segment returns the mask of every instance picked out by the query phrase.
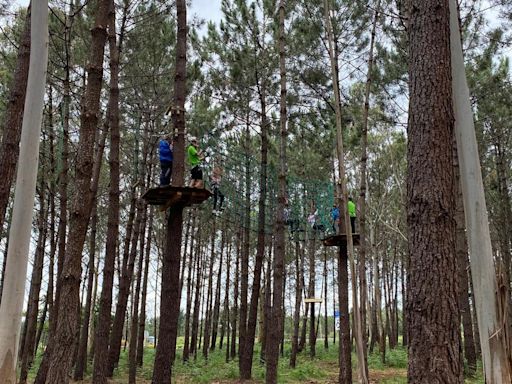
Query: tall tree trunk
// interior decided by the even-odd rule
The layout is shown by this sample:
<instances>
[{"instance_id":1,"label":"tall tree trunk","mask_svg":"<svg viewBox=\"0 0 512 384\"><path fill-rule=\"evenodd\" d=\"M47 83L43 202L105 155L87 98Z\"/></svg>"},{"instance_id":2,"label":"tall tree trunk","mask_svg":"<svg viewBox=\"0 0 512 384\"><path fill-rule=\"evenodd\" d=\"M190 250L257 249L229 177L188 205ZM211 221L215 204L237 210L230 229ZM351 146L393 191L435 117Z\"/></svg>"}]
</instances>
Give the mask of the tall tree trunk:
<instances>
[{"instance_id":1,"label":"tall tree trunk","mask_svg":"<svg viewBox=\"0 0 512 384\"><path fill-rule=\"evenodd\" d=\"M95 270L96 235L98 217L96 203L94 203L91 224L89 254L88 271L87 288L87 295L83 312L83 318L81 326L80 338L75 368L73 378L76 381L83 380L83 376L87 365L87 360L88 336L90 319L92 302L92 296L94 284Z\"/></svg>"},{"instance_id":2,"label":"tall tree trunk","mask_svg":"<svg viewBox=\"0 0 512 384\"><path fill-rule=\"evenodd\" d=\"M197 345L198 331L200 312L201 295L201 291L203 275L204 262L201 249L202 245L201 238L202 231L199 228L198 235L198 242L196 252L196 278L195 283L194 302L194 306L192 318L192 329L190 345L190 354L192 354L196 351Z\"/></svg>"},{"instance_id":3,"label":"tall tree trunk","mask_svg":"<svg viewBox=\"0 0 512 384\"><path fill-rule=\"evenodd\" d=\"M273 291L272 314L272 327L269 329L267 345L267 354L266 384L277 383L277 368L279 356L279 345L282 338L282 333L284 321L284 308L283 304L284 292L284 277L286 248L285 235L285 217L284 212L286 201L286 193L287 185L286 181L287 169L287 159L286 155L287 137L287 93L285 35L285 26L286 0L279 0L279 52L280 74L280 128L279 163L278 186L278 200L276 213L275 236L275 246L273 266Z\"/></svg>"},{"instance_id":4,"label":"tall tree trunk","mask_svg":"<svg viewBox=\"0 0 512 384\"><path fill-rule=\"evenodd\" d=\"M208 287L206 305L206 311L204 325L204 336L203 349L202 353L204 358L207 359L210 346L210 341L212 318L213 287L213 273L215 261L216 253L215 247L216 233L216 220L214 215L213 219L212 234L211 246L210 263L208 274Z\"/></svg>"},{"instance_id":5,"label":"tall tree trunk","mask_svg":"<svg viewBox=\"0 0 512 384\"><path fill-rule=\"evenodd\" d=\"M45 250L48 225L48 205L44 204L44 193L45 187L44 182L41 182L40 191L40 202L38 224L38 239L34 259L27 311L24 330L25 329L20 348L21 352L21 361L20 378L19 383L26 383L28 372L32 364L34 357L40 294L43 271L44 256Z\"/></svg>"},{"instance_id":6,"label":"tall tree trunk","mask_svg":"<svg viewBox=\"0 0 512 384\"><path fill-rule=\"evenodd\" d=\"M48 301L49 300L45 299L45 303L40 317L39 322L38 328L35 341L35 353L37 356L37 351L39 346L46 322L46 320L48 309Z\"/></svg>"},{"instance_id":7,"label":"tall tree trunk","mask_svg":"<svg viewBox=\"0 0 512 384\"><path fill-rule=\"evenodd\" d=\"M79 304L79 293L81 274L81 259L87 228L92 206L89 198L84 201L83 196L88 196L90 190L93 161L93 151L95 132L97 128L100 96L102 86L104 49L107 34L106 29L108 22L109 0L100 0L96 9L95 24L91 32L92 36L88 72L88 81L85 92L85 103L81 117L80 138L78 147L76 184L77 190L74 200L70 220L70 227L65 259L61 279L61 292L58 304L59 308L55 336L55 347L52 351L47 380L50 384L67 384L69 380L68 374L72 361L72 350L76 336L77 314L77 308Z\"/></svg>"},{"instance_id":8,"label":"tall tree trunk","mask_svg":"<svg viewBox=\"0 0 512 384\"><path fill-rule=\"evenodd\" d=\"M233 295L233 306L231 326L232 326L231 331L232 330L230 351L231 355L231 359L234 359L236 355L236 340L237 320L239 305L239 280L241 252L242 245L241 243L242 231L240 227L237 232L237 239L236 237L237 245L237 250L235 270L234 292Z\"/></svg>"},{"instance_id":9,"label":"tall tree trunk","mask_svg":"<svg viewBox=\"0 0 512 384\"><path fill-rule=\"evenodd\" d=\"M507 291L506 295L510 296L511 259L511 254L512 236L510 233L512 229L512 211L507 176L507 158L504 146L498 141L494 144L496 171L498 182L499 210L498 219L499 223L498 230L498 244L500 252L502 266L504 286ZM512 318L509 318L509 330L511 325Z\"/></svg>"},{"instance_id":10,"label":"tall tree trunk","mask_svg":"<svg viewBox=\"0 0 512 384\"><path fill-rule=\"evenodd\" d=\"M260 357L260 361L265 362L266 358L267 347L269 335L269 328L272 321L272 255L272 246L269 246L269 249L267 259L267 267L265 281L264 298L263 319L265 326L262 332L262 339Z\"/></svg>"},{"instance_id":11,"label":"tall tree trunk","mask_svg":"<svg viewBox=\"0 0 512 384\"><path fill-rule=\"evenodd\" d=\"M328 281L327 258L327 249L325 249L324 252L324 270L323 274L324 282L324 289L323 293L324 301L324 347L327 351L328 347L328 339L329 335L328 322L328 304L327 300L328 288Z\"/></svg>"},{"instance_id":12,"label":"tall tree trunk","mask_svg":"<svg viewBox=\"0 0 512 384\"><path fill-rule=\"evenodd\" d=\"M243 238L241 258L240 295L239 331L239 365L240 375L248 373L242 364L246 364L245 351L247 327L248 305L249 264L250 244L250 205L251 183L250 174L251 170L250 161L250 157L246 155L245 173L246 171L245 186L245 209L243 231ZM245 151L248 155L250 148L250 141L249 124L247 124L245 135Z\"/></svg>"},{"instance_id":13,"label":"tall tree trunk","mask_svg":"<svg viewBox=\"0 0 512 384\"><path fill-rule=\"evenodd\" d=\"M296 358L298 351L299 334L300 318L300 312L302 293L302 288L300 256L300 244L297 239L295 242L295 257L296 279L295 296L295 300L294 319L293 317L294 324L292 340L292 346L290 358L290 367L295 369L296 365Z\"/></svg>"},{"instance_id":14,"label":"tall tree trunk","mask_svg":"<svg viewBox=\"0 0 512 384\"><path fill-rule=\"evenodd\" d=\"M459 310L457 298L457 270L455 254L455 220L454 179L452 161L453 114L451 80L449 10L448 3L435 0L412 0L409 34L410 50L409 76L410 82L410 99L408 133L407 218L409 232L409 261L407 301L406 306L409 330L409 351L408 381L412 383L434 382L463 383L463 374L459 353L460 343Z\"/></svg>"},{"instance_id":15,"label":"tall tree trunk","mask_svg":"<svg viewBox=\"0 0 512 384\"><path fill-rule=\"evenodd\" d=\"M137 356L137 346L139 326L138 310L139 308L139 301L141 286L142 272L144 260L145 242L145 231L147 220L147 211L145 206L144 208L143 219L139 234L140 250L141 255L140 255L137 267L137 271L135 283L135 289L132 296L133 300L132 311L131 309L132 317L130 331L129 356L129 384L136 384L137 362L136 360Z\"/></svg>"},{"instance_id":16,"label":"tall tree trunk","mask_svg":"<svg viewBox=\"0 0 512 384\"><path fill-rule=\"evenodd\" d=\"M50 200L49 204L50 214L50 249L48 267L48 280L45 310L43 322L37 337L36 348L36 352L46 319L47 312L51 313L53 310L54 297L55 263L55 255L57 251L56 220L56 206L55 201L57 192L56 191L56 181L59 177L57 164L55 162L55 148L54 143L55 135L55 131L53 115L53 90L51 86L48 92L48 122L50 133L50 140L49 144L50 148L50 167L52 171L52 180L49 185Z\"/></svg>"},{"instance_id":17,"label":"tall tree trunk","mask_svg":"<svg viewBox=\"0 0 512 384\"><path fill-rule=\"evenodd\" d=\"M401 285L402 307L402 344L404 347L408 345L407 326L407 317L405 309L405 304L403 300L406 296L406 270L409 268L404 265L407 263L407 254L402 256L401 265Z\"/></svg>"},{"instance_id":18,"label":"tall tree trunk","mask_svg":"<svg viewBox=\"0 0 512 384\"><path fill-rule=\"evenodd\" d=\"M161 322L159 331L160 339L156 353L152 384L169 383L171 376L171 365L176 346L179 309L179 276L181 255L183 217L183 205L175 205L169 211L169 216L167 226L167 238L162 269L162 281L160 311L160 318L169 319ZM185 0L176 0L177 24L176 68L174 86L174 109L172 115L173 124L177 134L175 138L174 155L174 164L172 172L172 182L174 186L182 186L184 182L185 136L185 110L186 88L187 44L187 6Z\"/></svg>"},{"instance_id":19,"label":"tall tree trunk","mask_svg":"<svg viewBox=\"0 0 512 384\"><path fill-rule=\"evenodd\" d=\"M261 152L260 175L259 186L260 186L258 206L258 230L255 262L252 288L247 327L243 335L246 341L239 343L242 349L240 353L240 376L242 380L251 378L252 374L252 364L254 349L254 343L256 330L258 307L258 301L260 296L262 268L265 254L265 229L266 213L267 183L268 133L268 128L266 100L266 78L260 80L262 85L258 87L261 111ZM241 317L241 327L245 325L245 319ZM248 246L249 238L245 240L248 253ZM241 314L247 310L241 307ZM242 288L247 283L242 280ZM245 303L243 293L242 295L242 303ZM248 262L248 255L245 261Z\"/></svg>"},{"instance_id":20,"label":"tall tree trunk","mask_svg":"<svg viewBox=\"0 0 512 384\"><path fill-rule=\"evenodd\" d=\"M227 345L226 351L230 350L229 349L229 312L230 314L229 305L230 279L231 262L231 258L232 242L229 242L228 251L227 250L226 271L225 289L224 304L224 311L222 315L222 326L221 331L220 344L219 348L222 349L223 345L224 337L227 336L226 346ZM226 356L226 363L229 358L229 354L227 351Z\"/></svg>"},{"instance_id":21,"label":"tall tree trunk","mask_svg":"<svg viewBox=\"0 0 512 384\"><path fill-rule=\"evenodd\" d=\"M368 339L366 330L367 328L366 322L367 314L366 301L367 303L368 290L366 274L366 254L367 250L366 233L366 180L367 162L368 156L367 152L368 134L368 122L370 97L374 62L374 49L376 36L376 32L381 4L381 0L377 0L371 32L367 74L365 90L365 97L362 120L361 144L360 185L359 210L359 231L360 235L359 262L360 309L361 326L363 331L363 353L366 360L367 356ZM365 374L368 375L368 370ZM367 371L367 364L365 366Z\"/></svg>"},{"instance_id":22,"label":"tall tree trunk","mask_svg":"<svg viewBox=\"0 0 512 384\"><path fill-rule=\"evenodd\" d=\"M358 369L360 381L364 384L368 384L368 377L367 360L365 355L364 340L357 293L357 281L355 264L354 249L349 213L346 208L348 201L348 193L345 168L342 119L341 99L339 87L339 77L338 56L336 52L332 29L332 23L329 10L329 3L325 0L325 18L327 29L328 45L335 100L336 130L336 148L338 163L338 179L340 195L338 199L338 206L343 214L344 221L340 219L340 228L345 230L347 241L347 249L349 260L350 258L352 300L354 319L354 333L356 341L356 352L358 359Z\"/></svg>"},{"instance_id":23,"label":"tall tree trunk","mask_svg":"<svg viewBox=\"0 0 512 384\"><path fill-rule=\"evenodd\" d=\"M32 220L32 208L34 204L38 163L38 158L48 56L48 1L35 2L31 15L31 21L29 73L27 82L19 151L24 167L17 167L15 194L9 234L9 245L5 270L2 301L0 305L0 336L0 382L14 383L16 379L16 370L21 319L24 295ZM3 143L10 144L3 149L2 156L7 150L17 153L19 117L19 104L23 98L23 93L18 101L14 90L10 110L12 121L5 121L13 124L14 135L10 136L8 127L7 137ZM19 66L20 71L25 72L26 52L27 44L20 51ZM1 229L6 208L1 208L3 211L0 220ZM17 73L22 84L25 73ZM5 192L8 200L10 184ZM9 136L14 140L10 143ZM2 159L2 169L5 164ZM5 186L5 178L2 182Z\"/></svg>"},{"instance_id":24,"label":"tall tree trunk","mask_svg":"<svg viewBox=\"0 0 512 384\"><path fill-rule=\"evenodd\" d=\"M332 283L333 303L333 320L334 318L333 325L333 344L336 344L336 335L338 330L336 324L336 285L337 280L335 276L336 271L335 264L336 263L335 258L333 258L332 269L333 274L332 279ZM338 312L339 314L339 309Z\"/></svg>"},{"instance_id":25,"label":"tall tree trunk","mask_svg":"<svg viewBox=\"0 0 512 384\"><path fill-rule=\"evenodd\" d=\"M114 319L112 323L112 329L110 337L108 356L107 377L112 377L115 368L119 361L123 331L125 323L125 315L127 311L128 302L135 264L138 253L138 246L137 248L141 225L145 209L145 204L141 199L137 199L136 204L136 217L131 238L130 250L127 261L123 260L122 274L119 284L119 290ZM135 188L133 198L135 198Z\"/></svg>"},{"instance_id":26,"label":"tall tree trunk","mask_svg":"<svg viewBox=\"0 0 512 384\"><path fill-rule=\"evenodd\" d=\"M29 70L29 64L31 40L31 12L29 7L26 17L17 57L16 66L13 79L10 87L8 101L6 108L4 119L2 139L0 146L0 179L2 182L0 185L0 233L4 225L4 220L9 200L12 184L14 180L19 154L19 145L21 136L25 99Z\"/></svg>"},{"instance_id":27,"label":"tall tree trunk","mask_svg":"<svg viewBox=\"0 0 512 384\"><path fill-rule=\"evenodd\" d=\"M454 141L453 158L455 178L456 204L455 218L456 222L456 251L458 275L459 280L458 291L458 299L463 329L464 357L467 361L468 374L473 375L476 370L476 352L474 343L473 328L469 301L468 270L469 266L467 241L466 236L466 230L464 218L464 210L461 186L460 185L460 173L457 155L456 144Z\"/></svg>"},{"instance_id":28,"label":"tall tree trunk","mask_svg":"<svg viewBox=\"0 0 512 384\"><path fill-rule=\"evenodd\" d=\"M339 384L348 384L352 383L351 347L352 346L350 334L350 319L348 297L348 269L347 250L345 246L341 246L339 250L338 263L338 291L339 313L340 320L339 341L339 364L340 368L338 380Z\"/></svg>"},{"instance_id":29,"label":"tall tree trunk","mask_svg":"<svg viewBox=\"0 0 512 384\"><path fill-rule=\"evenodd\" d=\"M188 361L190 350L190 326L192 303L192 282L193 266L195 265L196 276L198 276L199 266L199 245L194 253L194 242L196 236L192 235L188 264L187 279L186 304L185 319L185 329L184 342L183 353L182 357L184 362ZM192 231L194 232L196 229L196 212L194 212L192 222ZM200 242L198 238L198 245ZM199 234L200 230L196 233Z\"/></svg>"},{"instance_id":30,"label":"tall tree trunk","mask_svg":"<svg viewBox=\"0 0 512 384\"><path fill-rule=\"evenodd\" d=\"M54 335L56 330L62 279L61 279L65 255L67 240L68 214L68 178L69 164L68 160L69 154L69 139L70 117L71 93L71 60L70 55L72 16L70 16L73 12L73 3L71 3L69 13L66 17L65 23L66 27L66 32L64 35L65 57L63 88L63 94L62 113L63 117L62 128L62 152L60 157L61 167L58 177L59 183L59 222L57 232L57 270L55 296L52 306L49 313L49 322L48 343L38 370L34 383L37 384L45 384L51 356L55 343Z\"/></svg>"},{"instance_id":31,"label":"tall tree trunk","mask_svg":"<svg viewBox=\"0 0 512 384\"><path fill-rule=\"evenodd\" d=\"M486 380L487 384L512 382L512 368L507 356L507 332L499 332L501 325L507 315L502 309L507 307L506 303L497 304L504 300L500 297L496 297L497 287L496 276L494 268L487 213L472 112L464 65L457 8L457 3L453 0L449 0L451 38L450 43L452 67L453 109L455 117L455 129L461 175L461 181L463 194L470 255L471 269L478 322L481 348ZM493 334L497 337L488 337ZM447 56L446 61L451 58Z\"/></svg>"},{"instance_id":32,"label":"tall tree trunk","mask_svg":"<svg viewBox=\"0 0 512 384\"><path fill-rule=\"evenodd\" d=\"M92 218L91 222L89 255L87 292L86 303L83 314L82 324L76 349L76 362L74 376L74 380L82 380L85 369L87 365L87 346L89 326L92 304L92 296L94 284L95 269L96 236L98 216L97 215L97 193L105 144L108 131L108 125L105 125L97 146L90 193L90 198L92 201Z\"/></svg>"},{"instance_id":33,"label":"tall tree trunk","mask_svg":"<svg viewBox=\"0 0 512 384\"><path fill-rule=\"evenodd\" d=\"M309 274L308 297L311 298L315 298L316 292L316 270L315 266L316 260L315 261L316 245L316 230L313 230L312 239L310 239L309 258ZM315 357L316 353L316 324L315 303L309 303L310 313L309 340L310 353L310 357Z\"/></svg>"},{"instance_id":34,"label":"tall tree trunk","mask_svg":"<svg viewBox=\"0 0 512 384\"><path fill-rule=\"evenodd\" d=\"M110 0L110 6L108 19L109 31L108 37L110 54L110 73L108 111L107 116L110 128L110 143L109 164L110 180L109 187L107 229L102 287L95 338L95 348L93 370L93 381L97 384L107 384L108 344L111 321L112 296L115 264L117 253L117 246L119 234L120 206L119 190L120 178L119 153L120 149L119 112L119 89L118 85L119 65L119 57L120 53L116 41L116 27L114 2Z\"/></svg>"},{"instance_id":35,"label":"tall tree trunk","mask_svg":"<svg viewBox=\"0 0 512 384\"><path fill-rule=\"evenodd\" d=\"M220 255L219 266L217 274L216 288L215 293L215 302L213 311L212 326L211 346L211 350L214 351L216 347L217 334L218 334L219 321L221 296L221 282L223 262L223 256L226 238L227 224L226 220L222 229L221 242Z\"/></svg>"},{"instance_id":36,"label":"tall tree trunk","mask_svg":"<svg viewBox=\"0 0 512 384\"><path fill-rule=\"evenodd\" d=\"M298 351L299 353L303 351L306 343L307 331L308 316L309 312L309 306L305 303L305 310L304 315L302 321L302 325L299 342L298 347ZM302 293L306 298L305 271L305 246L301 251L301 279Z\"/></svg>"},{"instance_id":37,"label":"tall tree trunk","mask_svg":"<svg viewBox=\"0 0 512 384\"><path fill-rule=\"evenodd\" d=\"M99 271L98 273L99 265L99 258L95 267L95 273L93 289L92 298L90 318L88 336L89 337L88 342L88 362L93 363L95 352L95 328L97 321L97 316L95 317L96 310L97 294L98 283Z\"/></svg>"},{"instance_id":38,"label":"tall tree trunk","mask_svg":"<svg viewBox=\"0 0 512 384\"><path fill-rule=\"evenodd\" d=\"M2 273L0 279L0 303L1 305L1 301L4 283L7 261L7 257L9 242L7 237L2 263ZM6 233L10 232L11 223L9 217L8 222L8 224Z\"/></svg>"},{"instance_id":39,"label":"tall tree trunk","mask_svg":"<svg viewBox=\"0 0 512 384\"><path fill-rule=\"evenodd\" d=\"M145 340L144 333L145 333L146 317L146 303L148 283L149 267L151 251L151 247L153 238L152 235L153 231L152 226L153 226L154 212L153 208L150 208L146 246L144 266L144 273L142 281L141 307L140 311L139 320L139 325L137 347L137 366L142 367L143 365L144 344Z\"/></svg>"}]
</instances>

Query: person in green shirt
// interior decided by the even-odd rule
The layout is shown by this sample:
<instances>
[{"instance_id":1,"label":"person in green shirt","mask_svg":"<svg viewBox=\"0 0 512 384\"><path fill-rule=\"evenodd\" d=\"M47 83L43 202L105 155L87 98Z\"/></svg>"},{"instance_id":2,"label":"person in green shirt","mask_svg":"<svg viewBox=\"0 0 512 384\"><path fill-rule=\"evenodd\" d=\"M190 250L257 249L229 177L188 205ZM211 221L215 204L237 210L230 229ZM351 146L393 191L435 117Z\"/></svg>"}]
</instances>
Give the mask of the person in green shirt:
<instances>
[{"instance_id":1,"label":"person in green shirt","mask_svg":"<svg viewBox=\"0 0 512 384\"><path fill-rule=\"evenodd\" d=\"M348 211L350 218L351 227L352 233L356 233L355 231L356 211L356 205L353 200L352 197L349 197L347 205L348 207Z\"/></svg>"},{"instance_id":2,"label":"person in green shirt","mask_svg":"<svg viewBox=\"0 0 512 384\"><path fill-rule=\"evenodd\" d=\"M204 188L203 173L201 167L201 163L204 158L204 156L202 152L199 148L198 142L196 137L192 137L190 140L191 144L187 147L187 158L188 162L191 167L191 175L190 188Z\"/></svg>"}]
</instances>

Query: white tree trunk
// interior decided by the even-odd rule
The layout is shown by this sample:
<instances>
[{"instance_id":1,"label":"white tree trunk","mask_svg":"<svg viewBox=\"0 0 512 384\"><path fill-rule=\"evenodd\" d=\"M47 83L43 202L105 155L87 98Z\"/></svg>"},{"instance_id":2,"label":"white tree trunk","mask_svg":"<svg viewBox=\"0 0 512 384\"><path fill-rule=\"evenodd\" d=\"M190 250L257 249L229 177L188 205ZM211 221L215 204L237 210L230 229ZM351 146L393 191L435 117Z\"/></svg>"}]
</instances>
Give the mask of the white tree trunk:
<instances>
[{"instance_id":1,"label":"white tree trunk","mask_svg":"<svg viewBox=\"0 0 512 384\"><path fill-rule=\"evenodd\" d=\"M24 298L28 257L37 174L41 125L42 120L48 53L48 0L33 0L32 4L31 19L31 47L28 79L21 136L19 164L17 171L14 202L11 225L9 236L9 245L2 301L0 307L0 384L16 384L16 368L22 310Z\"/></svg>"},{"instance_id":2,"label":"white tree trunk","mask_svg":"<svg viewBox=\"0 0 512 384\"><path fill-rule=\"evenodd\" d=\"M470 260L481 347L485 376L487 384L512 383L511 368L507 359L504 343L505 334L499 317L496 292L497 286L489 228L487 211L480 164L469 91L465 72L456 0L450 0L450 18L453 102L455 121L455 130L460 168L465 215L470 255Z\"/></svg>"}]
</instances>

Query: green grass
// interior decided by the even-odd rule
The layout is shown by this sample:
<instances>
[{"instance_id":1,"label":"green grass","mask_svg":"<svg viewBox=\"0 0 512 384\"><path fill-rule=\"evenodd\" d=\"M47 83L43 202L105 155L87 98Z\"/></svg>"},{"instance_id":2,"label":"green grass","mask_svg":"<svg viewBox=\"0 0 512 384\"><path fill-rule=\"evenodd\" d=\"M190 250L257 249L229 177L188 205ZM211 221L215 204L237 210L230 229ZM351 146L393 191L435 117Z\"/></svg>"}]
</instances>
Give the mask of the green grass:
<instances>
[{"instance_id":1,"label":"green grass","mask_svg":"<svg viewBox=\"0 0 512 384\"><path fill-rule=\"evenodd\" d=\"M290 347L288 343L284 352L284 357L280 357L279 363L278 382L285 384L295 384L307 382L316 383L327 383L336 380L338 373L338 345L330 344L328 350L324 350L323 343L319 341L315 358L309 358L309 349L298 355L297 366L294 370L289 367ZM207 361L203 358L200 350L196 360L192 359L184 365L181 353L183 342L181 337L178 341L178 351L173 371L174 382L181 384L190 383L206 384L217 383L236 383L239 376L237 360L225 363L225 349L211 352ZM368 357L368 361L370 373L370 379L374 382L385 384L395 384L406 383L407 363L407 352L405 348L399 347L393 350L386 350L386 363L382 362L380 355L376 351ZM149 347L145 350L143 367L138 372L138 383L149 383L151 379L155 354L155 349ZM128 353L122 350L119 365L114 374L114 383L119 384L128 382ZM255 349L252 374L254 383L263 383L265 376L265 366L259 362L259 347L257 343ZM465 380L466 384L484 384L479 364L476 376ZM40 360L39 354L31 371L30 378L35 376ZM357 359L354 353L352 357L354 377L357 375L356 366ZM89 382L91 367L90 365L84 384Z\"/></svg>"}]
</instances>

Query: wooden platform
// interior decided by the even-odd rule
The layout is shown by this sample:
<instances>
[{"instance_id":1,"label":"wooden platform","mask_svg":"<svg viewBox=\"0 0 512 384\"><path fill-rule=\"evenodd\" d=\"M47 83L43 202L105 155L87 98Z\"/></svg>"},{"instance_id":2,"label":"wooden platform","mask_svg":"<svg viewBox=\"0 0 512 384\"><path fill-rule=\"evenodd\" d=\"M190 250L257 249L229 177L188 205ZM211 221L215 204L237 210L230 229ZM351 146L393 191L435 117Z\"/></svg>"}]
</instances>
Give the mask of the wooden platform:
<instances>
[{"instance_id":1,"label":"wooden platform","mask_svg":"<svg viewBox=\"0 0 512 384\"><path fill-rule=\"evenodd\" d=\"M146 200L149 205L157 205L161 207L161 210L165 210L174 205L180 204L184 206L190 206L195 204L199 204L206 200L212 195L211 190L186 187L165 186L150 189L145 192L142 198Z\"/></svg>"},{"instance_id":2,"label":"wooden platform","mask_svg":"<svg viewBox=\"0 0 512 384\"><path fill-rule=\"evenodd\" d=\"M325 247L326 246L347 246L347 235L345 234L337 234L339 235L334 235L327 237L322 240ZM360 245L360 236L358 233L354 233L352 236L354 246L356 246Z\"/></svg>"},{"instance_id":3,"label":"wooden platform","mask_svg":"<svg viewBox=\"0 0 512 384\"><path fill-rule=\"evenodd\" d=\"M323 299L321 298L305 298L304 301L306 303L322 303L323 301Z\"/></svg>"}]
</instances>

